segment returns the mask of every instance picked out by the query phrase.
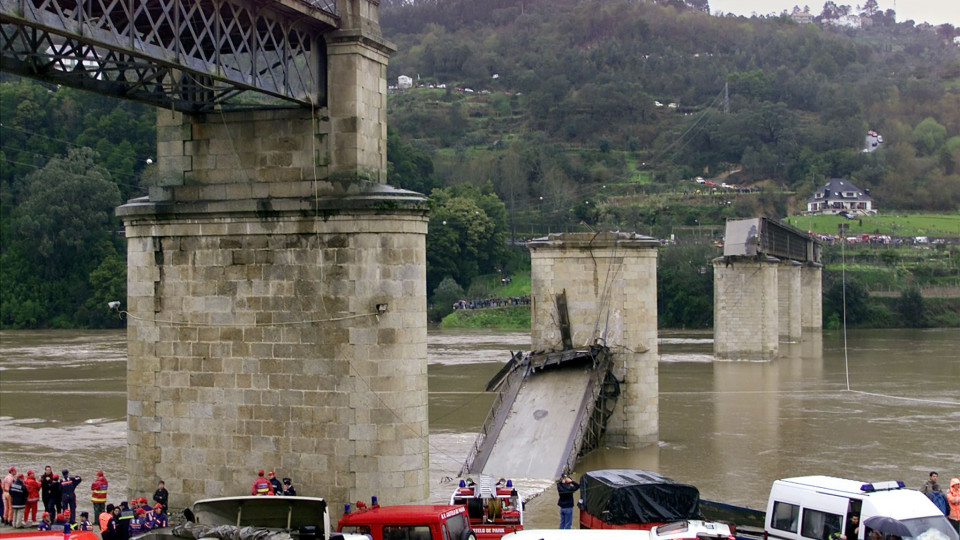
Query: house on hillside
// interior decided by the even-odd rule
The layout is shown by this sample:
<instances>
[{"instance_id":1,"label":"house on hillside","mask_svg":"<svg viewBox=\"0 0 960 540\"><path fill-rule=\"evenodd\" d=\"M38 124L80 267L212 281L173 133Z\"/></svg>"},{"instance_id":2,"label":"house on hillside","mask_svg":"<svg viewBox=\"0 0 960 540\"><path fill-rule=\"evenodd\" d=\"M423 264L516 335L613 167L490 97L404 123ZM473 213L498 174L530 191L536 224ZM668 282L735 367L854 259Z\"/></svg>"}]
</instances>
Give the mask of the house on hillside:
<instances>
[{"instance_id":1,"label":"house on hillside","mask_svg":"<svg viewBox=\"0 0 960 540\"><path fill-rule=\"evenodd\" d=\"M813 14L808 11L797 11L791 14L791 19L796 22L802 24L809 24L813 23L815 18Z\"/></svg>"},{"instance_id":2,"label":"house on hillside","mask_svg":"<svg viewBox=\"0 0 960 540\"><path fill-rule=\"evenodd\" d=\"M868 190L862 190L847 179L839 178L833 178L824 186L807 199L807 213L815 215L824 214L839 214L843 213L850 216L859 215L876 215L876 208Z\"/></svg>"},{"instance_id":3,"label":"house on hillside","mask_svg":"<svg viewBox=\"0 0 960 540\"><path fill-rule=\"evenodd\" d=\"M413 81L412 77L404 75L400 75L398 78L398 89L403 90L409 89L413 86Z\"/></svg>"}]
</instances>

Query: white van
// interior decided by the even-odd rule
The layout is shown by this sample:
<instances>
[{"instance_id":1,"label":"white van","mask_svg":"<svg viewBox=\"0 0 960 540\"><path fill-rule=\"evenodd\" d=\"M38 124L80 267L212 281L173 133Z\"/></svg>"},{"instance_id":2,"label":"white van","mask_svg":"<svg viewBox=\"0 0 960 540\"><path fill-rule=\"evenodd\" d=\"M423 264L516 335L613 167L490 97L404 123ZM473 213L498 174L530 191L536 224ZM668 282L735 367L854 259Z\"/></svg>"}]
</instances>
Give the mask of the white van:
<instances>
[{"instance_id":1,"label":"white van","mask_svg":"<svg viewBox=\"0 0 960 540\"><path fill-rule=\"evenodd\" d=\"M734 532L728 524L698 520L682 520L654 527L650 530L638 529L527 529L504 535L500 540L735 540Z\"/></svg>"},{"instance_id":2,"label":"white van","mask_svg":"<svg viewBox=\"0 0 960 540\"><path fill-rule=\"evenodd\" d=\"M857 481L826 476L808 476L778 480L773 483L767 505L764 530L767 538L789 540L832 540L843 534L850 540L862 540L869 534L862 522L872 516L887 516L903 522L914 534L909 537L921 540L960 540L959 536L939 509L924 495L918 491L904 488L902 482L865 483ZM861 524L856 537L851 536L848 524L851 515L857 515Z\"/></svg>"}]
</instances>

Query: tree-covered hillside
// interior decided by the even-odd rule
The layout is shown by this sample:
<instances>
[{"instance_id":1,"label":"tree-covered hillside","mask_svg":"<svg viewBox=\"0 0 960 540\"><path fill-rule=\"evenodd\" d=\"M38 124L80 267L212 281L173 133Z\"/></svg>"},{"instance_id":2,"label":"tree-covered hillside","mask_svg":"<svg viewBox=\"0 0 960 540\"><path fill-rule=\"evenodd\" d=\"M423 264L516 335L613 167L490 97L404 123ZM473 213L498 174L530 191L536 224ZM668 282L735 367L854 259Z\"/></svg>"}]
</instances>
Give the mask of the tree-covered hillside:
<instances>
[{"instance_id":1,"label":"tree-covered hillside","mask_svg":"<svg viewBox=\"0 0 960 540\"><path fill-rule=\"evenodd\" d=\"M955 210L960 204L960 49L951 42L957 31L949 25L928 28L895 22L895 12L878 12L870 1L864 7L861 30L831 26L825 20L856 9L828 2L817 24L798 24L785 14L775 18L714 17L706 14L706 2L614 0L394 0L381 3L383 34L398 46L388 69L390 85L401 75L411 76L416 86L390 97L390 125L407 144L432 160L435 183L492 182L512 217L535 227L537 218L557 225L581 222L641 229L658 219L607 198L685 189L680 180L735 171L729 183L774 185L796 194L795 205L831 177L844 176L871 191L881 208ZM868 130L880 132L884 142L876 152L861 153ZM757 204L745 210L782 215L788 208ZM595 207L584 207L583 201L593 199Z\"/></svg>"}]
</instances>

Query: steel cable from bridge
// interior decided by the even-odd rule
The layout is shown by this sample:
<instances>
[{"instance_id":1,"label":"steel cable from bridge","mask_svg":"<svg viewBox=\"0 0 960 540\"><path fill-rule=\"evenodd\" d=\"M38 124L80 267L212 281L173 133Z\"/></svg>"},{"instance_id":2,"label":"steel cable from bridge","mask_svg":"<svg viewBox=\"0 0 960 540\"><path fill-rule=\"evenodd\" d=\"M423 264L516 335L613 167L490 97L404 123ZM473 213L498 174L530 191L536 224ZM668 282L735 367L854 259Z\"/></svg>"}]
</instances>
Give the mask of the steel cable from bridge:
<instances>
[{"instance_id":1,"label":"steel cable from bridge","mask_svg":"<svg viewBox=\"0 0 960 540\"><path fill-rule=\"evenodd\" d=\"M426 435L420 434L410 426L408 422L401 417L397 412L382 399L378 393L374 391L368 382L356 368L352 362L348 362L351 370L358 380L360 380L366 388L369 394L372 394L383 408L387 410L416 438L421 440L433 451L455 462L461 461L461 459L451 456L438 447L432 444L429 439L429 420Z\"/></svg>"},{"instance_id":2,"label":"steel cable from bridge","mask_svg":"<svg viewBox=\"0 0 960 540\"><path fill-rule=\"evenodd\" d=\"M379 321L380 312L372 312L370 313L364 313L319 319L305 319L292 321L261 323L248 323L236 322L229 325L231 327L241 327L245 328L256 327L288 326L329 322L335 322L339 321L370 317L375 317ZM148 322L156 324L165 324L177 327L181 326L196 327L223 327L227 325L219 323L191 322L185 321L163 320L151 319L147 317L139 317L125 310L118 310L117 312L121 317L125 316L134 320Z\"/></svg>"}]
</instances>

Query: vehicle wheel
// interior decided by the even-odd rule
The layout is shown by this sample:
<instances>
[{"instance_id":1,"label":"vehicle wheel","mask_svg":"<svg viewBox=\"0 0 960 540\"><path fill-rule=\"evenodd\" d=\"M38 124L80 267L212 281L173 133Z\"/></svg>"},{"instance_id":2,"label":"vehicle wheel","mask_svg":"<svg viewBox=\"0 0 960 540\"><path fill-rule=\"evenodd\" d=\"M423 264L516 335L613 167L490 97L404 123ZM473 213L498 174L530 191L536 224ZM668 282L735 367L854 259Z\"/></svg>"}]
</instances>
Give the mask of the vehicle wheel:
<instances>
[{"instance_id":1,"label":"vehicle wheel","mask_svg":"<svg viewBox=\"0 0 960 540\"><path fill-rule=\"evenodd\" d=\"M466 529L461 532L460 540L477 540L476 534L470 529Z\"/></svg>"}]
</instances>

